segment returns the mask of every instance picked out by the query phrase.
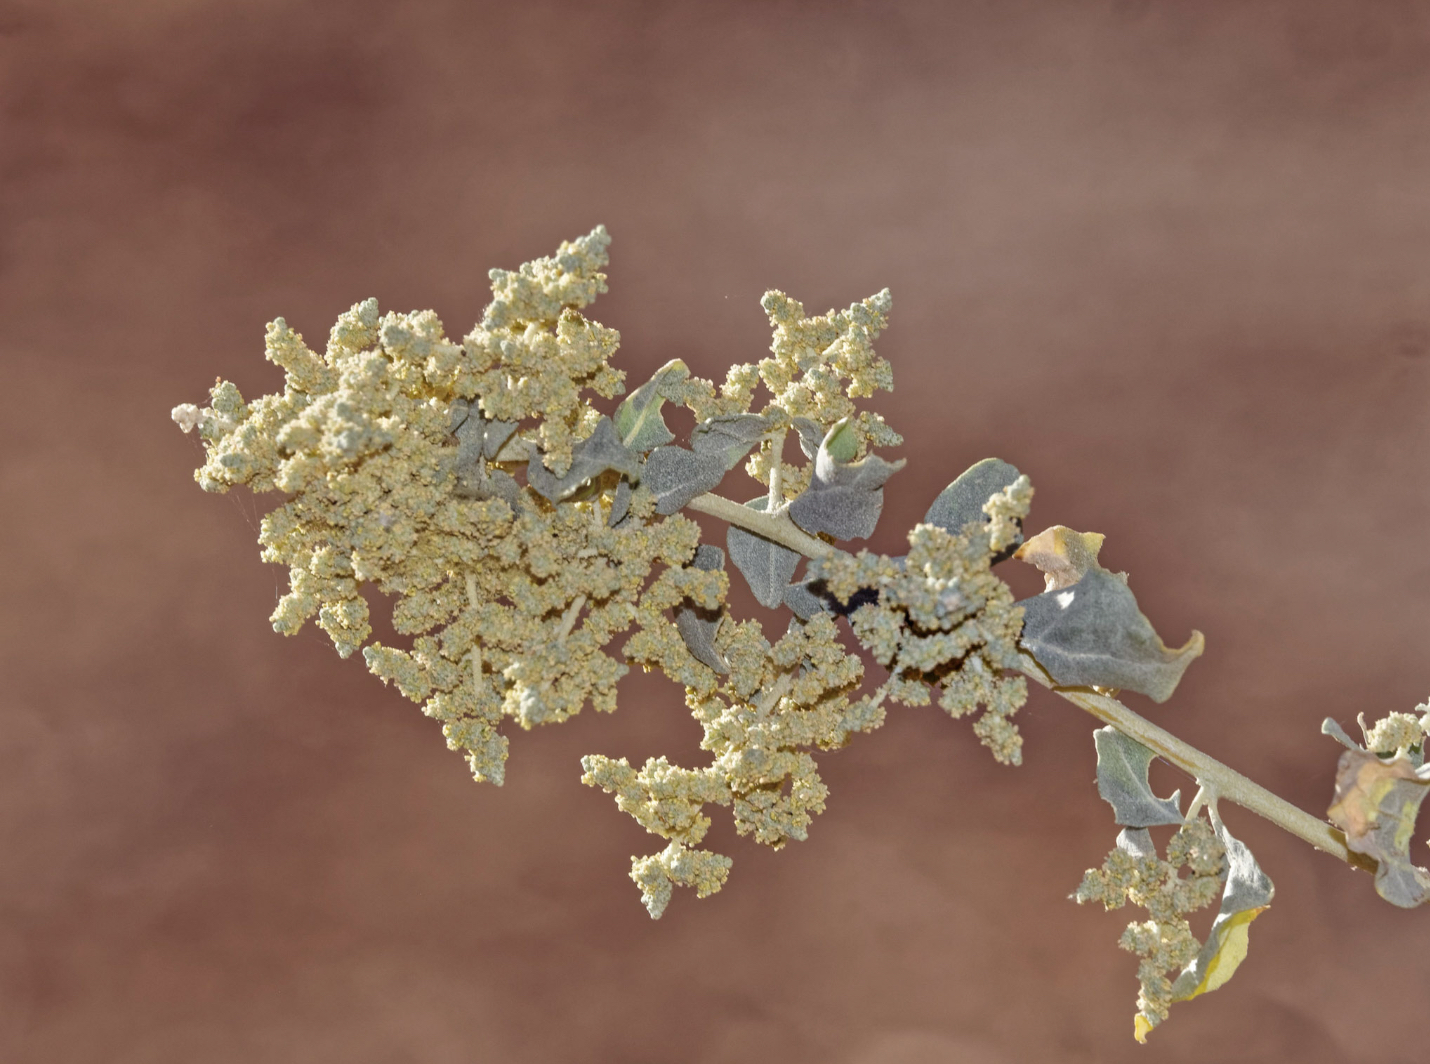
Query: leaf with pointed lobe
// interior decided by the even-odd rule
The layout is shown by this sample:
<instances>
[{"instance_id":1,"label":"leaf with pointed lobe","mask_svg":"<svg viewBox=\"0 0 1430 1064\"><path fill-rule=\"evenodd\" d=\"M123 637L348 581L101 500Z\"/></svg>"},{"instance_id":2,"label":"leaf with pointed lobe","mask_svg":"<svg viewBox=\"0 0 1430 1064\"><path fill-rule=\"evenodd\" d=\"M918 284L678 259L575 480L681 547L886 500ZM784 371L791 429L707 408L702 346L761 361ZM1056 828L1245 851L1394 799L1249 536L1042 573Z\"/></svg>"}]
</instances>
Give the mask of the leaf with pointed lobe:
<instances>
[{"instance_id":1,"label":"leaf with pointed lobe","mask_svg":"<svg viewBox=\"0 0 1430 1064\"><path fill-rule=\"evenodd\" d=\"M692 430L690 441L692 449L696 454L706 456L720 456L724 461L726 470L732 469L770 430L770 420L760 415L744 413L713 417L701 422Z\"/></svg>"},{"instance_id":2,"label":"leaf with pointed lobe","mask_svg":"<svg viewBox=\"0 0 1430 1064\"><path fill-rule=\"evenodd\" d=\"M534 459L528 464L527 479L531 487L550 501L557 502L575 492L583 483L608 470L614 470L629 475L635 475L640 469L639 457L621 443L609 418L601 417L591 435L573 446L571 465L567 473L559 477L549 471L539 459Z\"/></svg>"},{"instance_id":3,"label":"leaf with pointed lobe","mask_svg":"<svg viewBox=\"0 0 1430 1064\"><path fill-rule=\"evenodd\" d=\"M790 503L788 513L792 520L807 533L828 533L839 539L868 538L875 529L882 508L883 486L891 476L906 464L905 458L891 464L873 453L856 463L839 462L829 451L829 443L842 450L840 427L847 421L840 421L827 433L815 458L813 474L809 487Z\"/></svg>"},{"instance_id":4,"label":"leaf with pointed lobe","mask_svg":"<svg viewBox=\"0 0 1430 1064\"><path fill-rule=\"evenodd\" d=\"M659 368L647 382L628 395L618 407L613 416L614 427L623 444L635 452L644 453L672 442L675 438L664 422L661 407L671 397L668 393L670 386L681 383L689 377L688 367L679 359L674 359Z\"/></svg>"},{"instance_id":5,"label":"leaf with pointed lobe","mask_svg":"<svg viewBox=\"0 0 1430 1064\"><path fill-rule=\"evenodd\" d=\"M1097 782L1099 795L1112 806L1116 823L1135 829L1164 825L1181 825L1184 819L1180 807L1180 789L1167 799L1157 797L1151 788L1148 778L1149 765L1156 755L1153 750L1109 726L1093 732L1097 754Z\"/></svg>"},{"instance_id":6,"label":"leaf with pointed lobe","mask_svg":"<svg viewBox=\"0 0 1430 1064\"><path fill-rule=\"evenodd\" d=\"M701 608L687 599L674 608L674 618L677 630L691 655L718 674L728 674L729 667L714 643L723 617L721 611ZM717 547L701 544L688 566L706 571L724 570L725 552Z\"/></svg>"}]
</instances>

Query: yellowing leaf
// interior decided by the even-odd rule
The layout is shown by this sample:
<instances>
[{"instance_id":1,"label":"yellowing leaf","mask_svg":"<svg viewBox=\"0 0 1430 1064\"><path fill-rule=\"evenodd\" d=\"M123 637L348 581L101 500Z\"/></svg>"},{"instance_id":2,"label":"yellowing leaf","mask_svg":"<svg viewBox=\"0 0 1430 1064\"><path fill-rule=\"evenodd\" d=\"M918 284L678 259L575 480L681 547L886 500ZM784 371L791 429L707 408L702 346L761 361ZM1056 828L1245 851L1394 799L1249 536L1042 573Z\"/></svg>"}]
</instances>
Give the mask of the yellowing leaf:
<instances>
[{"instance_id":1,"label":"yellowing leaf","mask_svg":"<svg viewBox=\"0 0 1430 1064\"><path fill-rule=\"evenodd\" d=\"M1245 845L1230 835L1224 826L1218 825L1217 833L1225 848L1227 868L1221 906L1207 939L1195 959L1187 966L1173 983L1171 1001L1185 1001L1218 988L1229 980L1247 955L1250 923L1269 906L1274 896L1274 886Z\"/></svg>"},{"instance_id":2,"label":"yellowing leaf","mask_svg":"<svg viewBox=\"0 0 1430 1064\"><path fill-rule=\"evenodd\" d=\"M1327 817L1345 833L1348 849L1376 858L1375 888L1382 898L1400 907L1413 908L1430 899L1430 873L1410 863L1409 846L1418 810L1430 784L1430 767L1416 768L1407 756L1386 760L1363 749L1349 749L1341 755L1337 772L1334 800Z\"/></svg>"},{"instance_id":3,"label":"yellowing leaf","mask_svg":"<svg viewBox=\"0 0 1430 1064\"><path fill-rule=\"evenodd\" d=\"M1075 585L1090 571L1102 568L1096 559L1105 538L1102 534L1077 532L1065 526L1055 525L1026 540L1012 557L1037 567L1045 575L1045 591L1060 590Z\"/></svg>"}]
</instances>

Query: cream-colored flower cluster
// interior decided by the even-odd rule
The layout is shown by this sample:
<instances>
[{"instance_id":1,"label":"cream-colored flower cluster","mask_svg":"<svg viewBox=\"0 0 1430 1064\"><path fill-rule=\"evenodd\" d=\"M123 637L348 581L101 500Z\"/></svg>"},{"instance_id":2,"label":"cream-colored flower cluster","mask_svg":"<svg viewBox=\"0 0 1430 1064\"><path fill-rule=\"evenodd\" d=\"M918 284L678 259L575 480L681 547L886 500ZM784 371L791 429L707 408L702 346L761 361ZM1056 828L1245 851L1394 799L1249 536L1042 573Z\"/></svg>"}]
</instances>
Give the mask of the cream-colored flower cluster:
<instances>
[{"instance_id":1,"label":"cream-colored flower cluster","mask_svg":"<svg viewBox=\"0 0 1430 1064\"><path fill-rule=\"evenodd\" d=\"M674 510L756 448L745 468L772 489L768 514L808 541L781 502L824 491L814 517L856 529L876 519L891 466L867 452L903 442L876 414L856 410L855 400L892 387L892 373L871 344L888 320L889 292L816 318L778 291L762 301L774 330L771 357L731 367L719 388L672 361L608 418L590 400L624 393L623 374L608 364L620 337L580 313L605 287L607 235L599 229L515 271L491 271L493 300L462 343L450 341L432 311L382 314L370 299L339 317L320 355L280 318L267 327L266 356L285 371L285 390L247 403L231 383L216 383L207 406L181 405L173 419L205 440L206 460L195 476L209 492L241 486L288 496L262 522L263 558L288 567L290 588L270 617L276 631L290 635L314 617L344 657L361 648L369 669L439 721L449 746L465 753L476 779L502 783L507 753L504 719L526 728L567 719L587 705L610 712L628 662L659 669L684 687L711 763L687 769L657 757L636 770L623 759L587 757L584 780L615 794L619 806L668 843L663 852L634 860L632 873L653 916L659 916L677 884L710 894L726 880L730 860L699 848L710 824L705 805L730 806L738 831L774 848L805 837L827 794L811 751L833 749L882 722L885 696L914 704L928 701L926 684L942 684L941 703L955 715L986 706L975 730L1003 761L1017 761L1019 738L1006 719L1023 699L1022 679L1007 679L1019 617L1006 587L989 573L990 554L1015 537L1031 491L1023 480L992 500L986 530L952 536L931 525L914 530L908 562L828 562L831 587L879 587L880 601L855 613L854 629L896 673L877 692L858 695L863 666L840 642L834 615L802 584L799 615L772 645L757 623L728 617L722 552L699 545L699 527ZM394 597L393 625L407 646L372 642L365 586ZM701 425L683 449L659 418L664 401L687 406ZM779 448L793 429L807 462L785 465ZM736 557L747 579L763 554L746 543ZM765 562L778 569L793 552L769 543ZM773 397L756 416L749 411L761 383ZM761 592L779 600L793 567ZM602 649L623 632L632 632L616 656Z\"/></svg>"},{"instance_id":2,"label":"cream-colored flower cluster","mask_svg":"<svg viewBox=\"0 0 1430 1064\"><path fill-rule=\"evenodd\" d=\"M672 623L653 617L625 646L630 659L687 679L686 701L705 732L701 747L713 755L712 763L696 770L674 766L665 757L650 759L637 771L625 760L592 755L583 759L584 781L614 794L618 805L650 832L670 842L664 853L634 860L632 874L653 917L660 917L675 885L694 886L701 897L720 889L731 867L729 858L697 849L711 823L701 810L708 804L733 807L737 832L777 849L791 839L803 841L813 816L823 811L826 791L810 749L833 749L845 744L853 733L875 729L883 720L880 694L850 697L862 678L862 663L840 645L833 617L824 612L803 623L793 619L786 634L771 647L755 622L723 619L714 643L729 668L724 677L692 658Z\"/></svg>"},{"instance_id":3,"label":"cream-colored flower cluster","mask_svg":"<svg viewBox=\"0 0 1430 1064\"><path fill-rule=\"evenodd\" d=\"M878 601L861 605L849 617L854 634L879 662L892 670L889 697L896 702L916 706L929 704L934 687L940 688L938 704L957 719L984 707L972 729L1000 763L1021 764L1022 737L1010 718L1026 700L1026 679L1003 674L1018 667L1017 642L1023 618L1007 585L991 572L995 534L1004 547L1008 541L1003 529L1027 514L1032 492L1025 476L991 500L994 522L980 526L972 523L955 535L932 524L919 524L909 534L910 553L901 560L864 551L822 560L819 569L829 594L846 603L861 589L878 589Z\"/></svg>"},{"instance_id":4,"label":"cream-colored flower cluster","mask_svg":"<svg viewBox=\"0 0 1430 1064\"><path fill-rule=\"evenodd\" d=\"M615 333L583 318L577 310L604 288L606 234L601 229L514 273L493 272L494 301L464 346L449 342L432 312L380 315L375 300L356 305L334 325L324 356L312 352L280 318L268 327L267 356L286 371L286 390L246 404L232 383L215 385L208 410L178 408L175 420L204 434L208 459L195 478L210 492L244 484L257 492L281 490L291 497L262 520L263 559L289 566L290 588L271 617L276 630L289 635L314 615L345 657L371 636L362 584L399 597L392 615L397 632L414 637L410 651L373 643L363 649L370 669L441 721L449 746L465 751L477 778L502 782L507 743L495 728L504 716L525 727L568 718L589 701L598 711L615 709L615 684L627 667L600 649L635 621L643 595L664 593L664 583L644 589L657 563L679 568L695 550L699 527L679 515L655 518L650 493L639 488L629 501L629 519L609 528L613 489L555 507L528 490L515 495L464 490L452 420L473 402L495 421L542 419L504 451L478 457L482 477L516 473L539 442L553 466L570 465L569 447L596 423L580 391L609 396L621 390L620 374L604 364L615 346Z\"/></svg>"},{"instance_id":5,"label":"cream-colored flower cluster","mask_svg":"<svg viewBox=\"0 0 1430 1064\"><path fill-rule=\"evenodd\" d=\"M904 441L876 412L856 410L854 400L893 389L892 367L874 351L873 342L885 327L892 301L888 288L845 309L809 318L800 302L775 289L766 293L761 302L774 329L770 356L753 365L732 366L731 375L752 387L756 379L763 382L774 400L760 412L785 428L797 425L817 426L806 448L842 419L851 418L856 446L852 458L862 458L871 447L896 447ZM783 439L782 434L763 444L747 461L746 472L768 486ZM782 463L780 481L783 498L793 498L810 485L812 465Z\"/></svg>"},{"instance_id":6,"label":"cream-colored flower cluster","mask_svg":"<svg viewBox=\"0 0 1430 1064\"><path fill-rule=\"evenodd\" d=\"M1158 857L1144 831L1138 832L1144 846L1121 844L1110 852L1100 869L1088 870L1074 897L1079 903L1100 902L1110 911L1130 902L1148 911L1149 920L1129 923L1118 945L1142 958L1138 971L1140 988L1137 1006L1149 1028L1165 1020L1173 999L1172 981L1167 976L1189 964L1202 948L1185 916L1216 901L1222 892L1225 848L1210 823L1199 817L1177 831L1168 843L1166 861ZM1184 877L1179 872L1185 866L1190 874Z\"/></svg>"}]
</instances>

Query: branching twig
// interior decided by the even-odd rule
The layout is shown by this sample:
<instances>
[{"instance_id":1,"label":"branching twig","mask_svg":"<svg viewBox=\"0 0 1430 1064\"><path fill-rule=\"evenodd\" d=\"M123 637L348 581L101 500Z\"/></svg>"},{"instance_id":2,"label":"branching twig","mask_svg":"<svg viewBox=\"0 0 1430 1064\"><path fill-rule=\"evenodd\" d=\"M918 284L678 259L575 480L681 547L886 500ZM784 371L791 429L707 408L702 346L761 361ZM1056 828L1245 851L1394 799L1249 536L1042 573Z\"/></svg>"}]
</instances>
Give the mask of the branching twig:
<instances>
[{"instance_id":1,"label":"branching twig","mask_svg":"<svg viewBox=\"0 0 1430 1064\"><path fill-rule=\"evenodd\" d=\"M1090 689L1058 686L1027 651L1023 650L1021 671L1069 702L1153 750L1158 755L1192 776L1210 793L1241 806L1322 850L1360 869L1374 872L1377 863L1371 858L1348 850L1343 833L1322 819L1313 816L1130 710L1120 702ZM842 551L799 530L786 515L771 516L740 505L721 496L706 493L688 505L812 557L829 557Z\"/></svg>"}]
</instances>

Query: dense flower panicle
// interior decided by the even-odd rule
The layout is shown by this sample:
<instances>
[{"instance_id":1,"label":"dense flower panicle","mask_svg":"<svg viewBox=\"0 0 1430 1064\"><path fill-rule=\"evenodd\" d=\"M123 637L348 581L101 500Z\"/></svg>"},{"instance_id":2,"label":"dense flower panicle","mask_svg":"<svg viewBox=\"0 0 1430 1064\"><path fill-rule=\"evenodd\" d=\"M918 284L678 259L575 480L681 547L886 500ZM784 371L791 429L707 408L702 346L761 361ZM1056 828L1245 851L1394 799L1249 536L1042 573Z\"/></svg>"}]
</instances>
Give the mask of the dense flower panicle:
<instances>
[{"instance_id":1,"label":"dense flower panicle","mask_svg":"<svg viewBox=\"0 0 1430 1064\"><path fill-rule=\"evenodd\" d=\"M1185 916L1213 903L1221 894L1226 872L1225 848L1209 822L1196 818L1177 831L1167 845L1167 859L1159 858L1143 830L1141 844L1129 843L1126 831L1099 869L1089 869L1073 897L1080 904L1099 901L1107 910L1121 908L1127 901L1148 911L1149 920L1129 923L1118 945L1142 958L1138 971L1140 986L1137 1007L1148 1029L1164 1021L1174 1000L1173 984L1168 974L1188 966L1202 947Z\"/></svg>"},{"instance_id":2,"label":"dense flower panicle","mask_svg":"<svg viewBox=\"0 0 1430 1064\"><path fill-rule=\"evenodd\" d=\"M863 588L877 589L877 601L859 606L850 617L852 631L864 646L895 675L888 694L892 701L915 706L929 704L937 687L939 705L956 718L984 708L974 724L975 733L1001 763L1020 764L1022 739L1010 718L1026 699L1026 679L1003 674L1018 667L1017 641L1023 616L1006 584L991 572L996 524L970 523L956 535L929 523L917 525L909 534L910 553L902 560L861 551L856 555L824 559L818 568L829 594L846 603ZM1031 494L1024 477L1003 505L1009 522L1026 515Z\"/></svg>"},{"instance_id":3,"label":"dense flower panicle","mask_svg":"<svg viewBox=\"0 0 1430 1064\"><path fill-rule=\"evenodd\" d=\"M766 293L761 302L774 330L770 356L755 363L732 367L725 389L747 397L756 380L763 382L774 399L760 413L774 418L783 430L796 425L796 418L816 427L819 437L844 418L853 418L855 446L853 458L862 458L870 448L899 446L904 440L876 412L856 411L855 400L893 389L892 371L887 361L875 353L872 343L886 326L892 297L886 289L841 311L831 311L815 318L806 317L802 303L774 289ZM780 460L783 432L762 445L745 464L748 474L768 486L773 468L779 465L784 498L795 498L810 485L812 463L792 464Z\"/></svg>"},{"instance_id":4,"label":"dense flower panicle","mask_svg":"<svg viewBox=\"0 0 1430 1064\"><path fill-rule=\"evenodd\" d=\"M617 336L577 312L604 288L606 234L600 228L548 258L493 277L494 302L463 346L449 342L432 312L381 315L371 299L340 316L320 357L281 318L268 327L267 356L286 371L285 391L246 404L232 383L217 383L206 411L179 409L175 418L201 430L208 460L195 476L206 490L224 491L235 484L291 496L262 520L263 559L289 566L290 589L273 613L274 629L289 635L314 616L344 657L368 642L371 632L363 583L397 597L393 618L399 633L415 637L409 650L369 643L363 650L369 668L441 722L449 745L465 752L478 779L502 782L507 742L495 729L504 716L525 727L566 719L588 702L601 711L615 708L615 684L627 667L600 650L614 635L631 627L655 566L682 566L697 546L699 528L683 516L653 517L649 492L636 490L626 522L608 527L615 485L556 507L530 491L500 492L498 478L519 469L529 451L475 455L476 489L464 481L453 431L474 401L493 420L541 421L513 438L542 446L551 465L569 464L569 445L595 429L582 389L608 397L619 392L621 375L606 364Z\"/></svg>"},{"instance_id":5,"label":"dense flower panicle","mask_svg":"<svg viewBox=\"0 0 1430 1064\"><path fill-rule=\"evenodd\" d=\"M701 896L720 888L730 867L730 859L696 849L711 823L701 810L707 803L733 807L737 831L778 849L790 840L804 840L813 816L823 811L827 793L810 750L838 748L856 732L872 730L884 721L878 696L850 697L862 678L862 663L840 645L833 617L823 613L806 622L792 621L784 637L771 647L754 621L735 623L724 616L716 642L731 670L722 677L692 657L671 622L655 617L625 645L630 659L688 678L686 700L705 733L700 746L714 757L707 767L692 769L671 765L665 758L650 759L637 771L623 758L583 757L584 781L615 795L618 805L649 831L671 842L664 854L634 860L632 874L653 917L662 914L673 885L696 885ZM703 863L710 873L696 883L677 877L670 863L674 856Z\"/></svg>"},{"instance_id":6,"label":"dense flower panicle","mask_svg":"<svg viewBox=\"0 0 1430 1064\"><path fill-rule=\"evenodd\" d=\"M889 366L872 348L890 309L888 291L812 319L796 300L772 291L762 301L774 331L770 358L732 366L718 388L674 359L607 417L589 401L624 393L623 374L608 364L620 337L581 312L605 288L608 236L599 228L516 271L491 271L493 301L460 344L449 339L434 312L382 313L371 298L339 316L320 355L280 318L267 327L266 354L286 374L284 391L247 403L231 383L215 384L207 407L179 406L174 420L203 437L207 459L195 477L210 492L241 485L288 496L262 522L263 559L288 568L290 586L270 618L276 631L291 635L314 617L344 658L360 648L370 671L424 708L479 780L502 783L507 755L505 719L525 728L566 720L587 705L610 712L628 663L661 670L683 686L710 761L690 769L657 757L637 770L622 759L587 757L584 780L615 794L618 805L669 846L632 864L647 906L658 917L677 884L707 895L726 881L730 859L701 850L711 804L731 807L738 831L774 848L804 837L827 797L813 757L883 723L885 699L920 705L940 685L942 705L955 715L985 706L975 730L1002 760L1017 761L1019 738L1006 719L1022 700L1022 681L1005 679L1019 620L1005 586L988 572L992 544L1026 512L1030 489L991 500L990 524L954 537L931 525L914 530L907 564L867 556L829 564L830 588L880 587L881 600L854 613L853 629L895 673L876 692L857 695L863 666L840 642L833 612L802 610L773 645L757 623L728 617L723 552L699 545L699 527L675 511L749 455L746 470L767 486L769 513L788 523L805 489L825 493L804 519L859 530L878 518L882 484L897 467L869 453L903 441L882 419L854 402L893 385ZM407 646L372 643L364 584L394 598L392 624ZM687 449L676 445L659 412L665 401L689 407L699 422ZM737 558L747 578L761 548L744 542ZM793 431L806 462L784 462L782 447ZM762 593L778 605L793 567ZM750 412L761 385L772 400ZM626 632L616 656L602 649Z\"/></svg>"}]
</instances>

